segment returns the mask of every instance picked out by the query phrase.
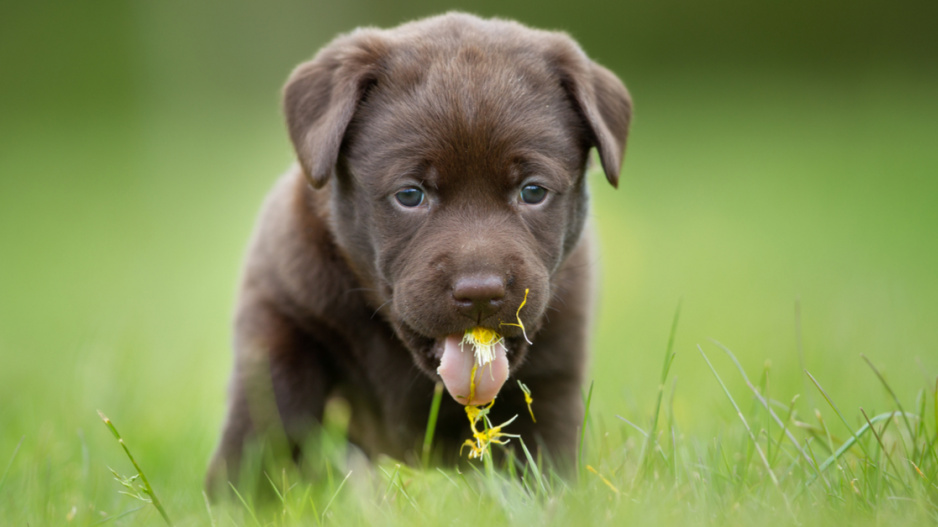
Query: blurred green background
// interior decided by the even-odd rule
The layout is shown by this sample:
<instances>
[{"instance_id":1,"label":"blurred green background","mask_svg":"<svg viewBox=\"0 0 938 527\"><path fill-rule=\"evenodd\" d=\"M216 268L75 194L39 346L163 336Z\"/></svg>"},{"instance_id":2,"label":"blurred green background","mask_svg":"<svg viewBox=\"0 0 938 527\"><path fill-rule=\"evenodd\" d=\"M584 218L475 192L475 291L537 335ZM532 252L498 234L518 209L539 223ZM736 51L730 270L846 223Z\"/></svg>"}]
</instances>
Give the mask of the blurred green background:
<instances>
[{"instance_id":1,"label":"blurred green background","mask_svg":"<svg viewBox=\"0 0 938 527\"><path fill-rule=\"evenodd\" d=\"M361 25L387 26L454 8L569 31L597 61L615 71L631 89L637 107L620 190L614 191L593 175L594 222L602 238L602 283L593 362L597 418L613 423L615 413L644 421L652 408L672 317L680 301L683 306L675 344L675 407L681 428L691 433L711 433L731 414L696 348L700 342L738 394L745 388L710 338L732 347L753 378L771 361L770 392L782 401L802 392L800 410L809 416L821 403L800 372L798 331L805 363L851 417L861 404L871 413L887 405L885 396L859 354L879 365L907 405L938 375L938 177L938 3L708 1L397 3L369 0L334 2L128 2L105 0L92 2L2 2L0 18L0 469L23 436L21 460L9 473L36 499L65 507L72 492L62 472L93 482L105 463L122 463L94 409L106 411L150 463L152 481L178 480L177 492L196 492L221 422L230 363L229 324L241 258L263 195L293 158L279 109L279 90L289 71L337 34ZM110 485L84 493L114 492Z\"/></svg>"}]
</instances>

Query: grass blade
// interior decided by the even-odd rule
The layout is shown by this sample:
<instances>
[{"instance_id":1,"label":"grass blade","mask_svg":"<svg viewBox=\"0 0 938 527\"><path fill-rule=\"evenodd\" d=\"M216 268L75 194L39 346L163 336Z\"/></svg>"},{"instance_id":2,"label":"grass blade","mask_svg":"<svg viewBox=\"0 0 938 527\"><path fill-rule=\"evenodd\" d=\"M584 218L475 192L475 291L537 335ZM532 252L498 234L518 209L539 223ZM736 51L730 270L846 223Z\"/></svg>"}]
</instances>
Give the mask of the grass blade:
<instances>
[{"instance_id":1,"label":"grass blade","mask_svg":"<svg viewBox=\"0 0 938 527\"><path fill-rule=\"evenodd\" d=\"M529 466L533 475L536 480L543 495L547 495L547 489L538 466L522 438L517 438L523 450Z\"/></svg>"},{"instance_id":2,"label":"grass blade","mask_svg":"<svg viewBox=\"0 0 938 527\"><path fill-rule=\"evenodd\" d=\"M441 468L438 467L435 469L457 489L460 489L459 485L454 481L452 479L446 472L441 469Z\"/></svg>"},{"instance_id":3,"label":"grass blade","mask_svg":"<svg viewBox=\"0 0 938 527\"><path fill-rule=\"evenodd\" d=\"M208 515L210 520L210 524L212 527L216 527L217 525L216 519L215 519L207 493L203 489L202 493L203 499L206 509Z\"/></svg>"},{"instance_id":4,"label":"grass blade","mask_svg":"<svg viewBox=\"0 0 938 527\"><path fill-rule=\"evenodd\" d=\"M14 450L9 462L3 474L0 478L0 489L2 489L9 471L12 466L14 461L25 438L26 435L22 436Z\"/></svg>"},{"instance_id":5,"label":"grass blade","mask_svg":"<svg viewBox=\"0 0 938 527\"><path fill-rule=\"evenodd\" d=\"M873 434L889 464L895 472L897 478L905 487L907 491L911 490L905 482L900 476L900 474L888 450L883 442L880 434L876 432L876 431L864 409L861 406L860 411L867 423L872 434Z\"/></svg>"},{"instance_id":6,"label":"grass blade","mask_svg":"<svg viewBox=\"0 0 938 527\"><path fill-rule=\"evenodd\" d=\"M394 477L400 472L401 465L396 463L394 473L389 473L382 467L378 467L388 480L388 484L385 489L384 494L381 501L383 502L387 501L388 497L390 494L391 489L394 485Z\"/></svg>"},{"instance_id":7,"label":"grass blade","mask_svg":"<svg viewBox=\"0 0 938 527\"><path fill-rule=\"evenodd\" d=\"M647 439L649 436L648 432L647 432L642 429L636 424L618 414L617 413L616 417L629 425L639 432L644 437Z\"/></svg>"},{"instance_id":8,"label":"grass blade","mask_svg":"<svg viewBox=\"0 0 938 527\"><path fill-rule=\"evenodd\" d=\"M145 504L140 506L123 512L114 516L109 516L96 522L90 525L95 526L102 525L112 521L115 521L119 519L135 513L147 507L147 505Z\"/></svg>"},{"instance_id":9,"label":"grass blade","mask_svg":"<svg viewBox=\"0 0 938 527\"><path fill-rule=\"evenodd\" d=\"M787 425L791 420L794 413L796 402L800 396L796 394L792 399L788 405L786 417L782 422L784 426L775 442L780 447L776 449L774 457L769 457L774 466L774 461L778 459L779 455L782 451L781 446L783 436L788 436L795 446L809 461L809 466L816 469L816 465L803 449L801 449L800 444L792 435Z\"/></svg>"},{"instance_id":10,"label":"grass blade","mask_svg":"<svg viewBox=\"0 0 938 527\"><path fill-rule=\"evenodd\" d=\"M429 417L422 450L422 463L423 467L429 467L430 456L441 402L443 389L443 384L438 381L435 386Z\"/></svg>"},{"instance_id":11,"label":"grass blade","mask_svg":"<svg viewBox=\"0 0 938 527\"><path fill-rule=\"evenodd\" d=\"M755 436L743 413L737 404L726 386L700 346L701 345L697 345L698 350L702 356L736 411L748 434L752 443L760 458L772 482L785 502L790 514L795 517L787 497L781 488L779 482Z\"/></svg>"},{"instance_id":12,"label":"grass blade","mask_svg":"<svg viewBox=\"0 0 938 527\"><path fill-rule=\"evenodd\" d=\"M899 399L894 392L883 376L866 355L861 353L860 357L866 362L883 385L895 403L901 415L907 430L912 439L913 451L913 458L917 457L917 446L914 433L905 411Z\"/></svg>"},{"instance_id":13,"label":"grass blade","mask_svg":"<svg viewBox=\"0 0 938 527\"><path fill-rule=\"evenodd\" d=\"M150 497L154 506L155 506L165 522L172 527L173 524L163 506L149 482L145 474L133 456L111 420L98 409L98 413L102 420L118 441L127 456L137 471L147 493Z\"/></svg>"},{"instance_id":14,"label":"grass blade","mask_svg":"<svg viewBox=\"0 0 938 527\"><path fill-rule=\"evenodd\" d=\"M818 472L822 474L846 452L875 424L883 420L892 418L899 411L894 411L881 414L867 420L867 423L863 424L857 431L853 432L852 436L848 439L832 454L823 462L818 466ZM799 495L820 476L814 476L805 483L798 495ZM867 458L872 458L868 454Z\"/></svg>"},{"instance_id":15,"label":"grass blade","mask_svg":"<svg viewBox=\"0 0 938 527\"><path fill-rule=\"evenodd\" d=\"M852 433L854 433L853 430L844 417L837 406L833 401L826 391L819 383L815 377L808 371L804 370L805 373L811 380L834 411L844 425L846 429ZM863 444L857 441L855 441L863 451L867 458L872 458L872 457ZM853 439L857 439L855 433Z\"/></svg>"},{"instance_id":16,"label":"grass blade","mask_svg":"<svg viewBox=\"0 0 938 527\"><path fill-rule=\"evenodd\" d=\"M254 509L245 499L233 484L229 480L229 486L234 492L236 496L248 512L256 525L261 526L261 524L258 519L255 513Z\"/></svg>"},{"instance_id":17,"label":"grass blade","mask_svg":"<svg viewBox=\"0 0 938 527\"><path fill-rule=\"evenodd\" d=\"M817 467L811 458L800 446L800 444L788 428L786 422L782 422L763 396L759 392L750 380L736 357L729 348L715 340L711 341L722 349L728 356L737 368L745 382L762 406L767 410L769 414L806 461L810 467L816 471ZM789 417L791 414L791 409L793 406L789 409Z\"/></svg>"},{"instance_id":18,"label":"grass blade","mask_svg":"<svg viewBox=\"0 0 938 527\"><path fill-rule=\"evenodd\" d=\"M321 522L325 522L325 518L328 511L335 499L338 495L344 486L353 471L349 471L336 490L323 510L321 516Z\"/></svg>"},{"instance_id":19,"label":"grass blade","mask_svg":"<svg viewBox=\"0 0 938 527\"><path fill-rule=\"evenodd\" d=\"M656 439L657 430L665 385L670 368L676 355L672 350L680 315L681 307L681 302L679 302L674 314L665 355L665 359L662 368L658 389L656 407L649 436Z\"/></svg>"},{"instance_id":20,"label":"grass blade","mask_svg":"<svg viewBox=\"0 0 938 527\"><path fill-rule=\"evenodd\" d=\"M577 465L578 475L582 472L583 468L582 459L586 428L589 417L589 412L593 390L593 382L591 381L585 401L585 408L583 420L580 432L577 459Z\"/></svg>"},{"instance_id":21,"label":"grass blade","mask_svg":"<svg viewBox=\"0 0 938 527\"><path fill-rule=\"evenodd\" d=\"M797 351L800 369L805 371L807 367L805 362L803 342L802 318L801 300L799 296L795 301L795 331ZM803 391L807 394L809 404L812 408L815 406L811 391L807 389L807 383L802 379L803 387Z\"/></svg>"},{"instance_id":22,"label":"grass blade","mask_svg":"<svg viewBox=\"0 0 938 527\"><path fill-rule=\"evenodd\" d=\"M276 484L265 470L264 475L282 505L286 504L285 498L283 494L278 488Z\"/></svg>"},{"instance_id":23,"label":"grass blade","mask_svg":"<svg viewBox=\"0 0 938 527\"><path fill-rule=\"evenodd\" d=\"M664 357L657 393L657 398L653 417L651 427L647 433L642 431L638 426L632 425L637 429L645 436L645 441L643 441L639 458L638 465L639 469L636 473L631 483L630 488L634 488L637 478L649 468L646 462L648 458L648 452L653 447L653 443L657 446L657 428L660 417L660 412L662 404L665 385L671 366L676 355L673 351L673 346L681 310L682 302L679 301L674 314Z\"/></svg>"}]
</instances>

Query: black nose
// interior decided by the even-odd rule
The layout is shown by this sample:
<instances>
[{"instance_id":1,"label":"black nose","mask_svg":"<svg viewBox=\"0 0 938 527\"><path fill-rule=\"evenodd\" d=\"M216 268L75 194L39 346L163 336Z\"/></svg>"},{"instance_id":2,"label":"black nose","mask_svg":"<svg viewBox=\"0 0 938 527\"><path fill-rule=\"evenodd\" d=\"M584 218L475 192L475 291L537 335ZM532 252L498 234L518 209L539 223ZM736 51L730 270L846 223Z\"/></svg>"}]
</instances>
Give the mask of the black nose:
<instances>
[{"instance_id":1,"label":"black nose","mask_svg":"<svg viewBox=\"0 0 938 527\"><path fill-rule=\"evenodd\" d=\"M505 279L495 274L474 274L460 277L454 283L452 295L458 310L463 314L475 320L480 320L494 314L498 309L500 304L506 293Z\"/></svg>"}]
</instances>

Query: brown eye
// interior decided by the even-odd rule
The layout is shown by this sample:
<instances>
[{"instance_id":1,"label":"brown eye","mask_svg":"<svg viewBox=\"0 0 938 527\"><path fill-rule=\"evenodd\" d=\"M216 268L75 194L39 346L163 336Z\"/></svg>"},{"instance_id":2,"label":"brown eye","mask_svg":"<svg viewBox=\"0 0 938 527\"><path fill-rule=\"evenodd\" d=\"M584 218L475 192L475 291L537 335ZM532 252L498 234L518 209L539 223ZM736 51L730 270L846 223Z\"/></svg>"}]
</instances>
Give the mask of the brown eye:
<instances>
[{"instance_id":1,"label":"brown eye","mask_svg":"<svg viewBox=\"0 0 938 527\"><path fill-rule=\"evenodd\" d=\"M527 204L537 204L542 202L546 198L548 190L543 187L536 185L525 185L520 192L520 196L523 202Z\"/></svg>"},{"instance_id":2,"label":"brown eye","mask_svg":"<svg viewBox=\"0 0 938 527\"><path fill-rule=\"evenodd\" d=\"M413 187L409 187L399 191L395 195L395 197L400 204L405 207L412 208L421 205L424 200L424 192L418 188Z\"/></svg>"}]
</instances>

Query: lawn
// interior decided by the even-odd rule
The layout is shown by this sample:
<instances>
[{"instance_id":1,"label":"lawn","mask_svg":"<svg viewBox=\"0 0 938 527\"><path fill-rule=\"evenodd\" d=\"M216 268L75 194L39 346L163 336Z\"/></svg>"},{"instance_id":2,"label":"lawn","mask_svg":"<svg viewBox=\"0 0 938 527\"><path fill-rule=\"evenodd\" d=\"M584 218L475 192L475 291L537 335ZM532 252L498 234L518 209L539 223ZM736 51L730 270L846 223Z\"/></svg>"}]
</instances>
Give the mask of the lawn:
<instances>
[{"instance_id":1,"label":"lawn","mask_svg":"<svg viewBox=\"0 0 938 527\"><path fill-rule=\"evenodd\" d=\"M593 225L602 239L600 287L591 374L593 388L577 480L564 481L529 470L514 477L480 468L466 474L398 465L393 459L365 464L344 445L341 408L332 413L312 482L288 473L271 475L284 501L268 507L239 502L208 508L200 484L223 417L230 358L229 323L241 256L263 194L292 158L273 94L264 103L236 111L230 100L148 94L142 103L7 112L0 130L0 523L6 525L162 525L156 508L124 493L108 467L127 477L137 473L96 411L112 418L175 525L391 525L746 524L938 524L938 471L936 385L938 374L938 243L938 104L938 78L920 72L883 68L869 75L785 69L657 72L630 83L637 113L619 191L592 173ZM675 356L663 384L661 375L678 310L671 349ZM753 384L751 389L725 349L731 350Z\"/></svg>"}]
</instances>

